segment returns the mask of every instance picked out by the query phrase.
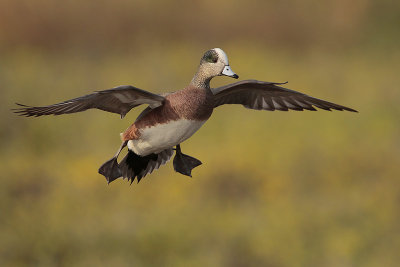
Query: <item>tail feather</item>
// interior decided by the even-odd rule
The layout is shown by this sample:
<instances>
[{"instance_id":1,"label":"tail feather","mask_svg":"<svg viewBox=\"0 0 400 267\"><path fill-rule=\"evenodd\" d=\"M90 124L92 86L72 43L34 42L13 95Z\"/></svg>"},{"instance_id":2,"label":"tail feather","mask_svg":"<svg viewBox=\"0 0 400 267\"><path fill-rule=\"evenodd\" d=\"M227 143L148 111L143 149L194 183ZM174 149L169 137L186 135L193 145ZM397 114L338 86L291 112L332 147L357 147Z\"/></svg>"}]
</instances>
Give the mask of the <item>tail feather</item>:
<instances>
[{"instance_id":1,"label":"tail feather","mask_svg":"<svg viewBox=\"0 0 400 267\"><path fill-rule=\"evenodd\" d=\"M138 183L145 176L150 173L154 170L159 168L162 165L169 161L173 154L173 149L171 148L163 151L157 154L151 154L144 156L140 156L129 149L127 154L124 158L119 164L119 168L122 174L122 178L126 178L132 182L137 178Z\"/></svg>"}]
</instances>

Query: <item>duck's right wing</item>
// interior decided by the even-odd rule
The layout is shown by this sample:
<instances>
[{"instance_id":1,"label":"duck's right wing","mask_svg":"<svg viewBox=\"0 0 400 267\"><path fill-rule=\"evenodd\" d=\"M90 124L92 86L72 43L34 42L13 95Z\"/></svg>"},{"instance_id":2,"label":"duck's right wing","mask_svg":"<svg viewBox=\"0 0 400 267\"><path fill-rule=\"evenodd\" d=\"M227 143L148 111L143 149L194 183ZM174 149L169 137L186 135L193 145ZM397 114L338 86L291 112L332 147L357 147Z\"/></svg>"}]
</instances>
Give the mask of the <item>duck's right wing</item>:
<instances>
[{"instance_id":1,"label":"duck's right wing","mask_svg":"<svg viewBox=\"0 0 400 267\"><path fill-rule=\"evenodd\" d=\"M29 117L33 116L36 117L46 115L57 115L74 113L83 111L94 108L109 112L120 114L122 119L132 108L142 104L148 104L152 108L160 106L164 102L165 97L128 85L123 85L110 89L101 91L97 91L91 94L69 100L59 103L51 105L39 107L28 106L16 103L21 107L12 110L19 115Z\"/></svg>"}]
</instances>

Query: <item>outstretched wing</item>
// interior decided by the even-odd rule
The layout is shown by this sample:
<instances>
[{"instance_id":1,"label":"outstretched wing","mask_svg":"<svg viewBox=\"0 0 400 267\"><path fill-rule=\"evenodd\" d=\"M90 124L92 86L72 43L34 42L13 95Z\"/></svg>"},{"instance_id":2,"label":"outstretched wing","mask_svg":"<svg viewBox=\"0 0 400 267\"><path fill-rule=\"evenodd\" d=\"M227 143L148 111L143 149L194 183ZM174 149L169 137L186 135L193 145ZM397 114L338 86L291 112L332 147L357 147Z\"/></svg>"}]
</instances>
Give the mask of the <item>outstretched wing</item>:
<instances>
[{"instance_id":1,"label":"outstretched wing","mask_svg":"<svg viewBox=\"0 0 400 267\"><path fill-rule=\"evenodd\" d=\"M123 85L125 86L120 86L110 89L101 91L97 91L91 94L65 101L60 103L47 106L37 107L28 106L16 103L22 108L13 109L14 112L20 115L29 117L33 116L36 117L44 115L56 115L67 114L85 111L85 110L95 108L105 111L120 114L122 119L132 108L142 104L149 104L152 109L161 105L165 99L163 96L157 95L129 85Z\"/></svg>"},{"instance_id":2,"label":"outstretched wing","mask_svg":"<svg viewBox=\"0 0 400 267\"><path fill-rule=\"evenodd\" d=\"M301 111L305 109L315 111L315 107L326 110L345 110L353 112L357 112L356 110L343 106L319 99L307 95L299 92L278 86L287 83L280 83L266 82L254 80L244 80L224 86L212 89L214 96L214 107L215 107L225 104L241 104L245 107L250 109L275 111L274 110L288 111L289 109Z\"/></svg>"}]
</instances>

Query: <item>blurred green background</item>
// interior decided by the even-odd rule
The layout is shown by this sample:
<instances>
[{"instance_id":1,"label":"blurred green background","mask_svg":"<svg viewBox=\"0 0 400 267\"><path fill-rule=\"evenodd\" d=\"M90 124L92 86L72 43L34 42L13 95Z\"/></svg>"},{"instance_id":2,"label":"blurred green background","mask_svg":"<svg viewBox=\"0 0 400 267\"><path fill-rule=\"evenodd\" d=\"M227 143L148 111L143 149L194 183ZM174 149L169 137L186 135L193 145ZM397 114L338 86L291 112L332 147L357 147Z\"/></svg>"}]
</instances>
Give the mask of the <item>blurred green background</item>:
<instances>
[{"instance_id":1,"label":"blurred green background","mask_svg":"<svg viewBox=\"0 0 400 267\"><path fill-rule=\"evenodd\" d=\"M130 1L126 0L100 1L2 0L0 4L0 176L0 266L362 266L397 266L400 262L400 90L400 52L399 48L400 2L384 0L272 1L253 0L241 1ZM119 134L131 124L143 107L136 109L121 121L117 115L95 110L57 117L23 118L9 112L16 102L32 105L46 105L123 84L129 84L154 92L167 92L184 88L191 79L204 52L212 47L221 47L227 52L232 68L241 78L280 82L289 80L289 88L357 109L361 113L337 112L264 112L249 110L239 106L224 106L216 109L211 120L183 146L183 152L202 160L203 165L193 171L193 179L174 173L171 162L132 187L123 179L109 184L97 171L98 167L112 156L120 144ZM213 87L235 81L225 76L212 80Z\"/></svg>"}]
</instances>

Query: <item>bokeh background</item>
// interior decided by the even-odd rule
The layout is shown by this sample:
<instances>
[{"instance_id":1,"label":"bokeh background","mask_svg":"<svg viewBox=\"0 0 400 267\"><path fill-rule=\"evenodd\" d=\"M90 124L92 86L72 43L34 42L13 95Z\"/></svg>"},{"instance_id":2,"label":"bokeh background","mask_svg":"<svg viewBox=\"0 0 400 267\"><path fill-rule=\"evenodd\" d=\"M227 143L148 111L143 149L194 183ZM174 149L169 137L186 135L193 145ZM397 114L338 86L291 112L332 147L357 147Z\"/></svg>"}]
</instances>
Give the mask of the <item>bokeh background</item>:
<instances>
[{"instance_id":1,"label":"bokeh background","mask_svg":"<svg viewBox=\"0 0 400 267\"><path fill-rule=\"evenodd\" d=\"M0 266L358 266L397 266L400 262L400 90L400 52L399 48L400 2L390 0L264 1L260 0L232 1L131 1L125 0L101 1L1 0L0 5ZM203 165L193 170L193 179L174 173L171 163L131 187L126 181L118 180L109 185L97 171L98 167L112 156L120 145L119 134L131 124L142 108L136 109L121 121L117 115L96 110L58 117L22 118L10 112L16 102L32 105L46 105L123 84L129 84L154 92L169 92L185 87L191 79L204 52L212 47L221 47L227 52L232 68L242 78L281 82L289 80L288 87L321 98L358 109L361 113L339 112L264 112L249 110L239 106L219 107L200 131L183 144L183 152L202 160ZM211 82L217 86L235 81L226 77L218 77Z\"/></svg>"}]
</instances>

